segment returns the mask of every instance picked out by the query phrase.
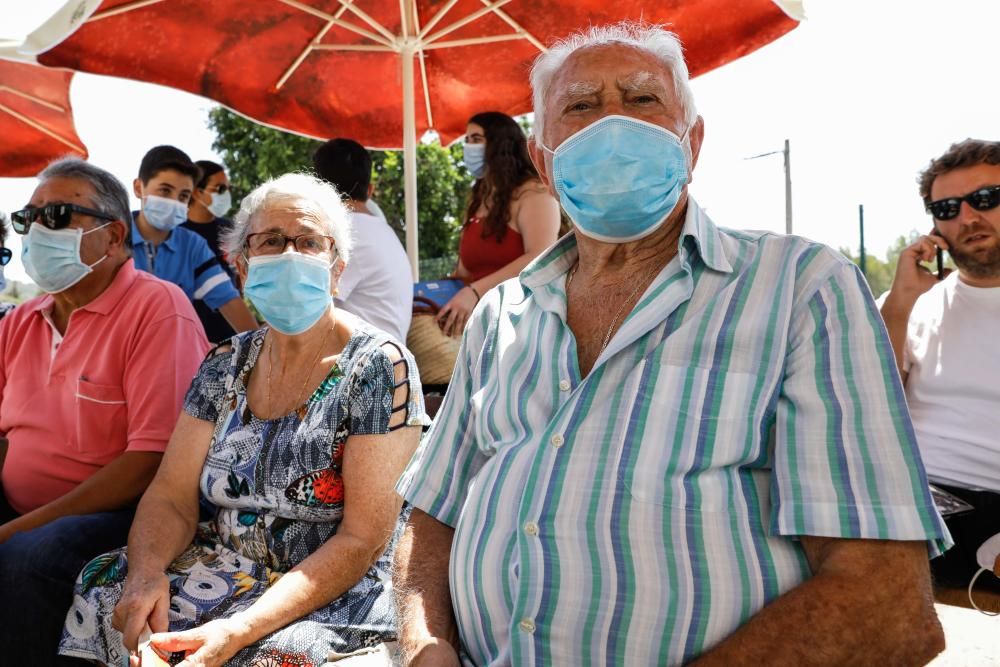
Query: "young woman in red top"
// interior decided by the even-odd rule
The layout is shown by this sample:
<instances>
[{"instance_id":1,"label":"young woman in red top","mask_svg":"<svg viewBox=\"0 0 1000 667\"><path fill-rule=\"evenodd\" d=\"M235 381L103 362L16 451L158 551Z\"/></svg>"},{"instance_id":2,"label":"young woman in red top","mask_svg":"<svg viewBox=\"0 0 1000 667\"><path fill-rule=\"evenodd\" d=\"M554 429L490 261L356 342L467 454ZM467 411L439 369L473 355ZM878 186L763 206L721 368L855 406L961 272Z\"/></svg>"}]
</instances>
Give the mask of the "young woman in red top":
<instances>
[{"instance_id":1,"label":"young woman in red top","mask_svg":"<svg viewBox=\"0 0 1000 667\"><path fill-rule=\"evenodd\" d=\"M548 194L529 158L525 133L513 118L498 112L485 112L473 116L468 122L464 148L464 163L476 179L472 191L460 242L458 267L453 275L467 283L439 312L438 322L446 335L460 337L470 314L483 294L505 280L515 277L533 259L556 241L560 225L559 203Z\"/></svg>"}]
</instances>

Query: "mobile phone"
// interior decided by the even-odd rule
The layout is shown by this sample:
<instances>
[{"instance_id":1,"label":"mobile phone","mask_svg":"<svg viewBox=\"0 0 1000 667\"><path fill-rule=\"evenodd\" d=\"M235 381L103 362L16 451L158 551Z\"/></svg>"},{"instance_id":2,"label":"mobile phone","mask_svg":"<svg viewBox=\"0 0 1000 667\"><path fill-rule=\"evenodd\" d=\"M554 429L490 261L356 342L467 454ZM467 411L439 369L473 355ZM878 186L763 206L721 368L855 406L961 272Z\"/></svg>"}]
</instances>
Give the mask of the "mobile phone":
<instances>
[{"instance_id":1,"label":"mobile phone","mask_svg":"<svg viewBox=\"0 0 1000 667\"><path fill-rule=\"evenodd\" d=\"M936 264L937 262L936 274L937 280L943 280L945 276L944 275L944 263L943 250L940 246L936 246Z\"/></svg>"}]
</instances>

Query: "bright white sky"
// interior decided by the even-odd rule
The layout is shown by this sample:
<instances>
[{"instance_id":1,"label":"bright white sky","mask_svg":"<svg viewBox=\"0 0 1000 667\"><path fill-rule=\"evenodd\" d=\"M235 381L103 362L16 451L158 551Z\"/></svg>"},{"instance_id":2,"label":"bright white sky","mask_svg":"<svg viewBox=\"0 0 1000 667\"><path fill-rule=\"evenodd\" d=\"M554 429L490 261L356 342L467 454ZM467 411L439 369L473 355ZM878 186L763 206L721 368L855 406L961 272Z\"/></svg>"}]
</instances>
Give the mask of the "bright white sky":
<instances>
[{"instance_id":1,"label":"bright white sky","mask_svg":"<svg viewBox=\"0 0 1000 667\"><path fill-rule=\"evenodd\" d=\"M773 44L692 82L695 98L706 125L706 139L691 188L694 195L720 226L784 231L784 179L780 154L747 162L744 158L782 148L784 139L791 139L794 232L832 246L858 248L858 204L864 204L868 253L882 257L895 238L930 226L914 185L918 171L955 141L969 137L1000 139L1000 85L996 84L998 62L997 32L1000 21L1000 1L991 0L805 0L809 20ZM83 74L74 79L72 99L79 134L89 148L92 162L112 171L130 187L143 153L155 144L175 144L196 159L213 159L212 134L205 125L211 101L156 86ZM0 10L2 32L14 35L43 19L54 0L35 0L28 9ZM0 179L0 210L19 209L32 194L34 179ZM17 258L7 268L8 277L27 281ZM16 258L20 241L12 234Z\"/></svg>"}]
</instances>

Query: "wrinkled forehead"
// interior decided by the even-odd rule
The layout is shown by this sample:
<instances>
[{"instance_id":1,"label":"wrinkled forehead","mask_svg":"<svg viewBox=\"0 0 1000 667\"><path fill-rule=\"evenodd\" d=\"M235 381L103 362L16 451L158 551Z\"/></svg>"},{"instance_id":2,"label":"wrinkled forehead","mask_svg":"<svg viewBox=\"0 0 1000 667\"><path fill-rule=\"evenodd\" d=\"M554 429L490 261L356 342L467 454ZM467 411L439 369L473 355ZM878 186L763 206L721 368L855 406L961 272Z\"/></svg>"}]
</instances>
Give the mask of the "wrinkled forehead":
<instances>
[{"instance_id":1,"label":"wrinkled forehead","mask_svg":"<svg viewBox=\"0 0 1000 667\"><path fill-rule=\"evenodd\" d=\"M250 232L274 231L291 234L306 233L318 233L327 234L328 218L319 205L308 198L294 195L270 196L249 219Z\"/></svg>"},{"instance_id":2,"label":"wrinkled forehead","mask_svg":"<svg viewBox=\"0 0 1000 667\"><path fill-rule=\"evenodd\" d=\"M656 89L673 96L674 86L673 75L668 65L648 51L633 45L618 43L582 47L570 55L557 71L547 93L549 103L571 96L592 94L603 89L637 90Z\"/></svg>"},{"instance_id":3,"label":"wrinkled forehead","mask_svg":"<svg viewBox=\"0 0 1000 667\"><path fill-rule=\"evenodd\" d=\"M96 193L94 186L86 180L77 178L70 178L55 176L41 181L35 189L28 204L38 207L59 203L70 203L87 206L92 206Z\"/></svg>"}]
</instances>

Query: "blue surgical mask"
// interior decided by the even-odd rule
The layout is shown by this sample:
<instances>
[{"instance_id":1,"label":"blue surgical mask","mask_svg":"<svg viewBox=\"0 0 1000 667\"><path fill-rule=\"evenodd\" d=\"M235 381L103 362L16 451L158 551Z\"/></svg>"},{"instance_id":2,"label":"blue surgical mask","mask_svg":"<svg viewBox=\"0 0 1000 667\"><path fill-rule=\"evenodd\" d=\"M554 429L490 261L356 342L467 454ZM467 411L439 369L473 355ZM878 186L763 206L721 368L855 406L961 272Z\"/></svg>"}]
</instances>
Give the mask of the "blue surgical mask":
<instances>
[{"instance_id":1,"label":"blue surgical mask","mask_svg":"<svg viewBox=\"0 0 1000 667\"><path fill-rule=\"evenodd\" d=\"M486 144L477 144L463 143L463 162L470 173L477 179L482 177L485 172L486 166L485 160Z\"/></svg>"},{"instance_id":2,"label":"blue surgical mask","mask_svg":"<svg viewBox=\"0 0 1000 667\"><path fill-rule=\"evenodd\" d=\"M187 220L187 205L177 200L151 195L146 195L143 200L143 213L146 220L155 228L161 231L170 231Z\"/></svg>"},{"instance_id":3,"label":"blue surgical mask","mask_svg":"<svg viewBox=\"0 0 1000 667\"><path fill-rule=\"evenodd\" d=\"M227 191L222 193L212 193L211 198L211 203L205 208L216 217L219 218L229 211L232 205L231 193Z\"/></svg>"},{"instance_id":4,"label":"blue surgical mask","mask_svg":"<svg viewBox=\"0 0 1000 667\"><path fill-rule=\"evenodd\" d=\"M22 240L22 263L29 277L45 292L51 294L61 292L75 285L92 271L93 267L105 260L106 255L90 266L81 260L80 251L82 236L98 230L112 223L108 223L84 232L79 229L51 230L39 223L31 225L27 234Z\"/></svg>"},{"instance_id":5,"label":"blue surgical mask","mask_svg":"<svg viewBox=\"0 0 1000 667\"><path fill-rule=\"evenodd\" d=\"M276 255L250 257L248 261L248 273L244 290L246 295L271 327L284 334L293 335L306 331L320 319L332 302L331 291L331 264L323 258L310 257L296 252L289 252Z\"/></svg>"},{"instance_id":6,"label":"blue surgical mask","mask_svg":"<svg viewBox=\"0 0 1000 667\"><path fill-rule=\"evenodd\" d=\"M658 125L620 115L604 117L569 137L552 152L552 177L561 205L582 234L600 241L620 243L636 240L651 234L663 224L676 206L689 179L689 165L683 138Z\"/></svg>"}]
</instances>

